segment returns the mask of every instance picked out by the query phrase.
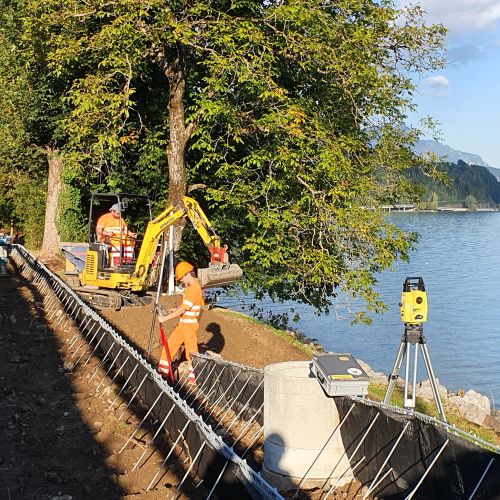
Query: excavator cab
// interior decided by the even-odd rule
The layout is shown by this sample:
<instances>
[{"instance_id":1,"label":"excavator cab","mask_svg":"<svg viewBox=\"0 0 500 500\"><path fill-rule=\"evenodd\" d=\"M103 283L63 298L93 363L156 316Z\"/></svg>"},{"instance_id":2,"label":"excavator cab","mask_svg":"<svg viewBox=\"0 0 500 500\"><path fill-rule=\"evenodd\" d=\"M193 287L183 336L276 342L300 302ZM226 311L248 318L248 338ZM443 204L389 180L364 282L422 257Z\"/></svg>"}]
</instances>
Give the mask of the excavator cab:
<instances>
[{"instance_id":1,"label":"excavator cab","mask_svg":"<svg viewBox=\"0 0 500 500\"><path fill-rule=\"evenodd\" d=\"M95 252L96 266L97 272L120 272L132 274L142 240L144 229L152 218L151 205L150 199L146 196L123 193L95 193L91 196L88 230L88 243L90 251ZM112 236L102 238L98 233L97 228L99 221L106 226L106 232L112 233ZM119 217L116 219L116 210L111 212L111 208L119 208ZM134 233L134 237L129 236Z\"/></svg>"}]
</instances>

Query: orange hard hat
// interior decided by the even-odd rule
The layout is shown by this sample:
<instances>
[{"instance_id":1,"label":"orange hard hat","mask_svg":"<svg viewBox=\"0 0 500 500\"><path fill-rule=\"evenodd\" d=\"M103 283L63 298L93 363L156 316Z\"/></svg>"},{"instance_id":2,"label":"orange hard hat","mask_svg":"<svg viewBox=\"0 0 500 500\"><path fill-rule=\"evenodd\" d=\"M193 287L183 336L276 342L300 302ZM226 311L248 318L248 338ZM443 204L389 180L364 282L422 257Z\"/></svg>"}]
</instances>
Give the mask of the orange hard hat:
<instances>
[{"instance_id":1,"label":"orange hard hat","mask_svg":"<svg viewBox=\"0 0 500 500\"><path fill-rule=\"evenodd\" d=\"M194 269L193 265L188 262L184 261L181 261L176 265L175 270L175 276L176 280L180 280L183 277L188 273L194 270Z\"/></svg>"}]
</instances>

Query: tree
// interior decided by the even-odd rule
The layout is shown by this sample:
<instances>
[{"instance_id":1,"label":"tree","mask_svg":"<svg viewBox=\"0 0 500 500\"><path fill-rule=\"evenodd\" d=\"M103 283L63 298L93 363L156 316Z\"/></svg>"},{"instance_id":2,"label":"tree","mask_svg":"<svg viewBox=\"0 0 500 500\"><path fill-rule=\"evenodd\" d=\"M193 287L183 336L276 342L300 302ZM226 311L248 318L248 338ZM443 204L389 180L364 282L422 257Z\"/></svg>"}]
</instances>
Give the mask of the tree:
<instances>
[{"instance_id":1,"label":"tree","mask_svg":"<svg viewBox=\"0 0 500 500\"><path fill-rule=\"evenodd\" d=\"M475 211L477 208L477 199L472 195L468 195L465 199L465 206L471 211Z\"/></svg>"},{"instance_id":2,"label":"tree","mask_svg":"<svg viewBox=\"0 0 500 500\"><path fill-rule=\"evenodd\" d=\"M308 302L324 309L340 288L365 300L369 309L383 308L372 288L377 272L390 267L395 258L406 258L417 236L407 235L385 222L377 206L412 189L402 176L408 167L416 164L429 173L433 167L413 155L409 146L419 132L402 128L407 111L413 109L411 98L414 87L410 75L441 67L442 26L424 26L418 6L399 12L389 1L357 0L331 3L317 0L263 1L250 0L166 2L155 0L138 3L131 0L114 3L75 0L68 2L30 0L29 32L42 39L52 74L72 83L66 98L71 110L64 126L69 137L64 156L78 183L92 172L118 184L132 172L154 170L149 148L152 136L165 147L170 201L175 202L192 185L204 187L203 196L223 234L227 235L245 271L248 286L258 293Z\"/></svg>"}]
</instances>

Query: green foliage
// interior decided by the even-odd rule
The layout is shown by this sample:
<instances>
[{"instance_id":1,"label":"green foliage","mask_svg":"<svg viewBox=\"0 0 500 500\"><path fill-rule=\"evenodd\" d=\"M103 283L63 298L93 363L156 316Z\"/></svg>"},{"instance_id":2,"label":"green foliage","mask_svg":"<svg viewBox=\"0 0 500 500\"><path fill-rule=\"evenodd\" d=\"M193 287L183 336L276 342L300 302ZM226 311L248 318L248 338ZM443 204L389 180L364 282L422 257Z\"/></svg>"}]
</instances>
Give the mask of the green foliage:
<instances>
[{"instance_id":1,"label":"green foliage","mask_svg":"<svg viewBox=\"0 0 500 500\"><path fill-rule=\"evenodd\" d=\"M432 191L428 197L426 201L422 201L417 204L418 208L422 210L437 210L439 202L439 197L437 193L433 191Z\"/></svg>"},{"instance_id":2,"label":"green foliage","mask_svg":"<svg viewBox=\"0 0 500 500\"><path fill-rule=\"evenodd\" d=\"M45 211L46 183L26 177L20 183L16 185L15 194L12 198L12 203L13 207L12 214L16 223L16 227L21 227L25 235L25 244L27 248L36 249L40 247L43 237Z\"/></svg>"},{"instance_id":3,"label":"green foliage","mask_svg":"<svg viewBox=\"0 0 500 500\"><path fill-rule=\"evenodd\" d=\"M472 195L468 195L465 199L464 201L465 205L469 210L473 211L477 209L477 199Z\"/></svg>"},{"instance_id":4,"label":"green foliage","mask_svg":"<svg viewBox=\"0 0 500 500\"><path fill-rule=\"evenodd\" d=\"M61 241L87 241L87 227L88 221L85 212L82 211L82 205L80 191L76 188L66 184L61 191L58 202L58 215L57 225L59 234Z\"/></svg>"},{"instance_id":5,"label":"green foliage","mask_svg":"<svg viewBox=\"0 0 500 500\"><path fill-rule=\"evenodd\" d=\"M79 195L83 201L92 189L143 192L163 201L168 180L173 201L194 183L217 230L231 246L232 258L243 266L246 278L244 286L274 299L297 299L327 311L331 298L341 291L363 298L369 311L382 311L384 306L372 290L378 272L391 267L396 258L406 259L417 239L386 223L377 207L399 198L416 197L415 186L404 176L408 168L415 165L428 176L436 174L432 162L414 157L410 145L419 137L419 130L402 127L407 114L412 109L413 80L409 75L421 75L442 66L443 26L425 26L419 6L398 11L391 1L343 0L333 3L314 0L220 2L207 0L191 0L182 4L162 1L105 3L95 0L26 0L26 11L21 21L24 56L30 65L44 69L36 83L49 82L47 116L58 118L43 124L38 113L36 121L46 133L37 136L59 141L66 166L65 181L70 189L60 223L66 228L79 225L70 216ZM206 251L188 238L181 250L206 256ZM53 95L58 105L50 106Z\"/></svg>"}]
</instances>

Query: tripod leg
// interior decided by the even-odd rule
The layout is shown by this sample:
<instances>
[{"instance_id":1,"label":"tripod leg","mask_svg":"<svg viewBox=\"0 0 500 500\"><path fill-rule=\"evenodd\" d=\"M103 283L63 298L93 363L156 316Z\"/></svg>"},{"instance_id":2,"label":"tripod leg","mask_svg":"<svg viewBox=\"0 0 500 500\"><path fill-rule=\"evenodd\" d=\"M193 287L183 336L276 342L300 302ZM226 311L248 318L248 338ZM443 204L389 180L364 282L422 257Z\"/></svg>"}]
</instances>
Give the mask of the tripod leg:
<instances>
[{"instance_id":1,"label":"tripod leg","mask_svg":"<svg viewBox=\"0 0 500 500\"><path fill-rule=\"evenodd\" d=\"M441 400L439 393L438 388L433 370L427 348L425 342L420 344L424 360L427 370L436 405L441 421L447 422Z\"/></svg>"},{"instance_id":2,"label":"tripod leg","mask_svg":"<svg viewBox=\"0 0 500 500\"><path fill-rule=\"evenodd\" d=\"M403 407L413 410L415 409L416 397L416 379L417 375L418 355L418 344L415 343L414 357L413 364L413 378L411 382L411 396L408 395L408 388L410 383L409 372L409 366L410 362L409 359L411 355L411 343L408 347L408 351L406 375Z\"/></svg>"},{"instance_id":3,"label":"tripod leg","mask_svg":"<svg viewBox=\"0 0 500 500\"><path fill-rule=\"evenodd\" d=\"M385 397L384 398L384 403L389 404L392 397L393 391L398 378L402 362L407 350L406 336L404 335L401 341L399 349L389 378L389 382Z\"/></svg>"}]
</instances>

